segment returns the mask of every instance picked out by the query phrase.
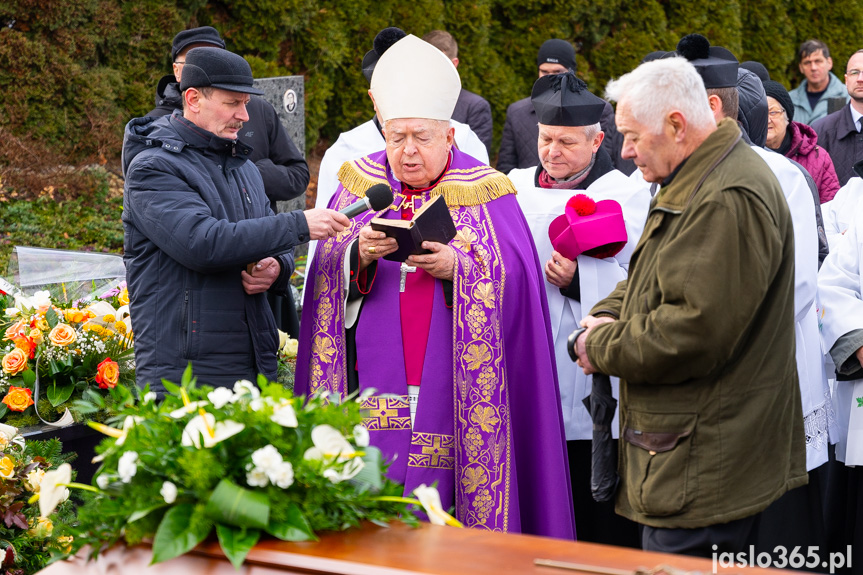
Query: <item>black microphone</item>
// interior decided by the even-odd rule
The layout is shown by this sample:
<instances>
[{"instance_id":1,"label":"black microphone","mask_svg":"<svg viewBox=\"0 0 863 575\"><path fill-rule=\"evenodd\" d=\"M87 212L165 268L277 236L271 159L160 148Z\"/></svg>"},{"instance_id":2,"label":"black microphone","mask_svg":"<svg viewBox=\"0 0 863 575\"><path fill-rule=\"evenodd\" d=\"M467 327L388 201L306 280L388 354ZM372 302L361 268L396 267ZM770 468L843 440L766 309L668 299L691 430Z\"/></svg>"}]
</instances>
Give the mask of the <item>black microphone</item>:
<instances>
[{"instance_id":1,"label":"black microphone","mask_svg":"<svg viewBox=\"0 0 863 575\"><path fill-rule=\"evenodd\" d=\"M384 209L393 203L393 192L387 184L380 183L374 185L366 191L366 197L361 199L346 207L338 211L349 218L352 218L368 210L379 211Z\"/></svg>"}]
</instances>

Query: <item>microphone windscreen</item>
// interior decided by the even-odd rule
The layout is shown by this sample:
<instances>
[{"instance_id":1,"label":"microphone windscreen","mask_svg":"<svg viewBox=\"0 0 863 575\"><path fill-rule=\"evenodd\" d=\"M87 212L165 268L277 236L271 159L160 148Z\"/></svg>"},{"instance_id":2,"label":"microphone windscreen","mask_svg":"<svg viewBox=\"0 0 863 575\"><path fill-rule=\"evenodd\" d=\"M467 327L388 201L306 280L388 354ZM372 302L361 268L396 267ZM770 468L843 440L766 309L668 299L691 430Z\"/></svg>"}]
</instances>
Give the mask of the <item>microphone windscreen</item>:
<instances>
[{"instance_id":1,"label":"microphone windscreen","mask_svg":"<svg viewBox=\"0 0 863 575\"><path fill-rule=\"evenodd\" d=\"M374 185L365 192L373 211L379 211L384 209L391 205L393 201L393 193L391 189L387 184L380 183Z\"/></svg>"}]
</instances>

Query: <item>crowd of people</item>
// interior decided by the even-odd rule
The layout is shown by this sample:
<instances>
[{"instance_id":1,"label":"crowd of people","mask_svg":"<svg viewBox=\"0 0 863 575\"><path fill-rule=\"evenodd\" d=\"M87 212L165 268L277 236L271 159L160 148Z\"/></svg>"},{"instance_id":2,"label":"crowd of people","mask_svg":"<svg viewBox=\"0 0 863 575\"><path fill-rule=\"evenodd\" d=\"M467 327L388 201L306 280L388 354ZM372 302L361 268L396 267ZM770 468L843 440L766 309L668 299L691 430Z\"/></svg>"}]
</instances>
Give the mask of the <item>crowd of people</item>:
<instances>
[{"instance_id":1,"label":"crowd of people","mask_svg":"<svg viewBox=\"0 0 863 575\"><path fill-rule=\"evenodd\" d=\"M817 39L801 44L798 56L804 82L789 93L759 62L739 62L730 51L697 34L684 37L673 50L649 53L637 68L609 83L602 98L577 77L574 48L565 40L549 39L537 51L537 78L530 96L509 106L496 168L489 166L492 124L489 102L460 86L457 42L440 29L419 38L394 27L380 31L361 63L374 113L369 121L341 135L322 158L315 209L275 214L273 202L301 194L309 180L308 166L257 89L245 59L227 50L217 30L205 27L179 32L172 47L173 73L158 83L155 111L128 123L123 151L125 252L140 385L177 379L190 361L200 382L217 386L276 373L276 324L299 337L295 393L359 398L371 440L390 462L388 475L411 489L436 482L444 506L469 527L583 540L710 557L715 553L800 546L824 553L852 546L848 564L863 564L859 463L863 462L863 239L855 213L863 188L858 165L863 159L863 49L850 57L843 84L833 73L829 48ZM382 219L410 229L442 195L455 231L453 237L418 238L419 249L401 259L397 241L371 224ZM301 323L292 307L266 295L284 295L294 267L293 247L311 241ZM393 193L392 205L348 218L342 212L381 184ZM596 480L604 450L612 480L603 494ZM609 382L612 409L600 420L601 382Z\"/></svg>"}]
</instances>

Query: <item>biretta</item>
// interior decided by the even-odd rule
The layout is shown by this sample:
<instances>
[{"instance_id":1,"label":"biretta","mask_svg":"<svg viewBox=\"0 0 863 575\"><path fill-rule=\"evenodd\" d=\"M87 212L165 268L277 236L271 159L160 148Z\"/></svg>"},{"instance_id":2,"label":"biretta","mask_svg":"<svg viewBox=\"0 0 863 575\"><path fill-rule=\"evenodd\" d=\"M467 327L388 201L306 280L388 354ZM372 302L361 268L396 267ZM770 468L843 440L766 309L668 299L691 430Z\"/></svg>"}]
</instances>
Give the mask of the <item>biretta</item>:
<instances>
[{"instance_id":1,"label":"biretta","mask_svg":"<svg viewBox=\"0 0 863 575\"><path fill-rule=\"evenodd\" d=\"M586 84L571 72L563 74L555 74L543 76L536 81L533 88L531 99L540 124L555 126L587 126L597 124L607 103L587 90Z\"/></svg>"},{"instance_id":2,"label":"biretta","mask_svg":"<svg viewBox=\"0 0 863 575\"><path fill-rule=\"evenodd\" d=\"M211 87L236 92L259 95L263 95L262 91L253 86L253 76L249 64L241 56L220 48L201 47L192 49L188 52L179 91L183 92L189 88Z\"/></svg>"},{"instance_id":3,"label":"biretta","mask_svg":"<svg viewBox=\"0 0 863 575\"><path fill-rule=\"evenodd\" d=\"M450 120L461 90L459 75L450 59L437 48L413 35L408 35L389 48L378 60L371 79L371 91L379 114L384 122L391 119L414 118L441 120Z\"/></svg>"},{"instance_id":4,"label":"biretta","mask_svg":"<svg viewBox=\"0 0 863 575\"><path fill-rule=\"evenodd\" d=\"M737 79L738 61L727 49L720 47L713 47L704 36L697 34L691 34L682 38L677 45L677 53L688 60L696 69L701 76L706 89L716 88L736 87Z\"/></svg>"}]
</instances>

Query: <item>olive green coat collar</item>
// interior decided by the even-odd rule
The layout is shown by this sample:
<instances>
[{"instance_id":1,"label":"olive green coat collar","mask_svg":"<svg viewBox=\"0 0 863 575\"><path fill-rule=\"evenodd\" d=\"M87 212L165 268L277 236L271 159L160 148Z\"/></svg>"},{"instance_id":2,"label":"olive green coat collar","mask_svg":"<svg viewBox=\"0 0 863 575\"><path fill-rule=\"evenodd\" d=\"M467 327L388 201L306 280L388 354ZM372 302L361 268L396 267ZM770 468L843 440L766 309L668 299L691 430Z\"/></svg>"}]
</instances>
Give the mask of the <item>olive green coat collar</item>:
<instances>
[{"instance_id":1,"label":"olive green coat collar","mask_svg":"<svg viewBox=\"0 0 863 575\"><path fill-rule=\"evenodd\" d=\"M716 167L731 151L741 139L741 132L736 121L727 118L720 121L716 130L710 134L704 142L694 151L680 171L674 178L670 185L663 187L657 195L653 208L676 213L682 212L691 201L709 175Z\"/></svg>"}]
</instances>

